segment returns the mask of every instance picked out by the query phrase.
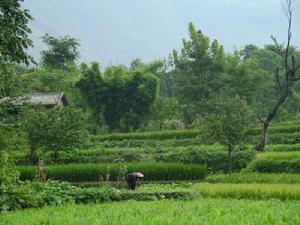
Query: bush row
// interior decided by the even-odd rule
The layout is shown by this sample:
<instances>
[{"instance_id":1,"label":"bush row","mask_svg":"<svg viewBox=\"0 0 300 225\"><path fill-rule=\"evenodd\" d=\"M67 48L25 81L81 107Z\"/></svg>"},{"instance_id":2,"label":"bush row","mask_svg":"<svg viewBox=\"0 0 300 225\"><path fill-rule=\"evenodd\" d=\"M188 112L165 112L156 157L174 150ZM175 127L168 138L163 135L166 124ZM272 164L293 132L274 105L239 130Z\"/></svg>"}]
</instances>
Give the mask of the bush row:
<instances>
[{"instance_id":1,"label":"bush row","mask_svg":"<svg viewBox=\"0 0 300 225\"><path fill-rule=\"evenodd\" d=\"M272 159L268 159L264 158L262 159L256 159L251 162L248 167L250 170L263 173L300 173L300 159L284 160Z\"/></svg>"},{"instance_id":2,"label":"bush row","mask_svg":"<svg viewBox=\"0 0 300 225\"><path fill-rule=\"evenodd\" d=\"M300 132L300 124L291 124L287 125L277 125L269 127L268 131L269 131L270 134L285 133L296 133ZM261 132L261 128L255 128L250 130L249 130L248 134L253 135L259 135Z\"/></svg>"},{"instance_id":3,"label":"bush row","mask_svg":"<svg viewBox=\"0 0 300 225\"><path fill-rule=\"evenodd\" d=\"M149 181L161 181L194 180L201 180L205 178L207 171L206 166L193 164L165 163L131 163L121 164L112 163L108 164L76 164L56 165L48 166L45 171L48 178L72 182L98 181L103 179L106 180L106 177L109 176L109 180L114 181L122 179L125 173L130 173L136 171L142 172L145 176L144 180ZM21 166L17 168L20 172L20 180L30 180L34 178L37 169L33 166Z\"/></svg>"},{"instance_id":4,"label":"bush row","mask_svg":"<svg viewBox=\"0 0 300 225\"><path fill-rule=\"evenodd\" d=\"M198 192L201 196L205 197L218 198L228 198L249 199L263 199L274 198L284 200L300 200L300 185L296 184L214 184L202 183L194 185L194 190Z\"/></svg>"},{"instance_id":5,"label":"bush row","mask_svg":"<svg viewBox=\"0 0 300 225\"><path fill-rule=\"evenodd\" d=\"M144 152L140 151L141 149L134 151L136 149L125 149L121 151L117 150L114 153L108 154L101 152L95 152L89 155L87 152L81 150L77 152L67 153L62 154L59 163L63 164L74 163L103 163L120 162L118 163L146 162L157 161L155 162L182 163L189 163L207 165L208 172L227 171L227 151L221 146L216 145L215 148L211 146L207 148L206 146L192 147L183 148L183 147L165 150L159 150L156 152L152 152L154 149ZM238 171L246 167L250 161L254 158L255 152L249 149L233 151L233 167L234 171ZM45 161L46 165L52 164L51 158L44 155L41 158ZM23 158L25 161L19 160L18 165L26 163L26 158Z\"/></svg>"},{"instance_id":6,"label":"bush row","mask_svg":"<svg viewBox=\"0 0 300 225\"><path fill-rule=\"evenodd\" d=\"M95 136L90 139L93 141L122 140L127 139L125 140L131 139L135 139L139 140L143 139L154 139L158 140L173 139L177 139L196 138L199 134L199 130L179 130L175 131L169 131L149 132L145 132L125 133L116 133L107 135Z\"/></svg>"},{"instance_id":7,"label":"bush row","mask_svg":"<svg viewBox=\"0 0 300 225\"><path fill-rule=\"evenodd\" d=\"M266 151L285 152L294 151L300 151L300 144L271 144L266 146Z\"/></svg>"},{"instance_id":8,"label":"bush row","mask_svg":"<svg viewBox=\"0 0 300 225\"><path fill-rule=\"evenodd\" d=\"M256 159L264 159L281 160L285 160L300 159L300 152L295 151L291 151L289 152L269 152L259 153L256 155Z\"/></svg>"},{"instance_id":9,"label":"bush row","mask_svg":"<svg viewBox=\"0 0 300 225\"><path fill-rule=\"evenodd\" d=\"M155 159L158 161L171 162L194 163L198 164L207 165L207 170L210 172L226 172L228 167L228 163L227 156L228 155L227 151L222 150L216 151L212 151L200 148L192 148L187 151L183 152L176 153L158 154L155 155ZM239 171L247 166L253 159L255 155L255 151L248 149L233 151L232 156L232 167L233 171Z\"/></svg>"},{"instance_id":10,"label":"bush row","mask_svg":"<svg viewBox=\"0 0 300 225\"><path fill-rule=\"evenodd\" d=\"M184 138L180 139L167 139L163 140L147 139L132 139L112 140L98 141L92 142L86 145L87 148L93 147L100 148L98 147L109 148L133 148L156 147L154 148L161 147L178 147L195 145L199 145L203 144L203 140L199 138Z\"/></svg>"},{"instance_id":11,"label":"bush row","mask_svg":"<svg viewBox=\"0 0 300 225\"><path fill-rule=\"evenodd\" d=\"M279 183L296 184L300 184L300 176L297 174L289 174L283 173L279 174L263 173L233 173L229 175L224 174L220 174L208 176L205 180L206 182L213 183Z\"/></svg>"},{"instance_id":12,"label":"bush row","mask_svg":"<svg viewBox=\"0 0 300 225\"><path fill-rule=\"evenodd\" d=\"M196 138L202 132L199 130L172 130L168 131L146 132L123 133L117 133L106 135L95 136L90 139L94 142L101 141L113 141L132 140L130 139L137 140L145 140L149 139L154 140L179 139L183 139ZM295 136L300 137L300 125L290 125L286 126L275 126L269 128L269 134L273 134L270 136L274 136L274 139L281 136L286 136L290 137ZM260 134L261 130L260 128L256 128L249 130L248 134L256 136ZM292 135L296 133L297 135Z\"/></svg>"},{"instance_id":13,"label":"bush row","mask_svg":"<svg viewBox=\"0 0 300 225\"><path fill-rule=\"evenodd\" d=\"M132 199L141 201L163 199L180 199L180 200L193 198L197 195L191 192L180 191L150 192L121 192L114 188L109 187L103 188L80 188L72 186L68 182L50 181L46 183L32 182L26 182L21 185L17 185L9 187L4 187L0 188L0 214L12 210L28 208L37 208L49 205L60 205L70 203L74 203L78 204L83 203L95 203L111 201L123 201Z\"/></svg>"}]
</instances>

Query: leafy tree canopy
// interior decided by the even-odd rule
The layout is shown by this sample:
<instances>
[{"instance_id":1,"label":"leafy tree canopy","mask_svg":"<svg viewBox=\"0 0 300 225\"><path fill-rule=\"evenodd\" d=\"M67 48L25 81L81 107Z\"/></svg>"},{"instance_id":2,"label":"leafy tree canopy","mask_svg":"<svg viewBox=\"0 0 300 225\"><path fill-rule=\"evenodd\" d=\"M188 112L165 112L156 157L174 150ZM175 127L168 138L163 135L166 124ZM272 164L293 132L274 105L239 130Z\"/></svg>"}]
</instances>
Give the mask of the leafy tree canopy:
<instances>
[{"instance_id":1,"label":"leafy tree canopy","mask_svg":"<svg viewBox=\"0 0 300 225\"><path fill-rule=\"evenodd\" d=\"M47 45L48 49L41 52L42 58L42 64L53 68L63 68L68 64L75 64L76 61L79 57L79 53L78 48L80 44L78 40L69 36L67 36L56 38L47 34L45 34L42 38L43 43Z\"/></svg>"},{"instance_id":2,"label":"leafy tree canopy","mask_svg":"<svg viewBox=\"0 0 300 225\"><path fill-rule=\"evenodd\" d=\"M21 4L22 0L1 0L0 3L0 64L16 62L17 63L24 63L28 65L29 63L34 62L33 58L26 53L26 49L29 47L32 47L32 42L28 36L31 32L30 28L27 25L29 21L33 19L29 13L28 9L21 9Z\"/></svg>"}]
</instances>

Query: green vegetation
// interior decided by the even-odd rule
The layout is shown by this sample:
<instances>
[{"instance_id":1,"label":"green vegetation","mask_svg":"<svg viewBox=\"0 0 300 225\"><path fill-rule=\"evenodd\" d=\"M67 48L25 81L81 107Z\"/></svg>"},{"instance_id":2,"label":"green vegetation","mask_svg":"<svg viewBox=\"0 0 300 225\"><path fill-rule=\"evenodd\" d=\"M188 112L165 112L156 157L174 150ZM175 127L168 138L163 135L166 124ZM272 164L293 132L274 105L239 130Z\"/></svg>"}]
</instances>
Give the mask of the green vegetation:
<instances>
[{"instance_id":1,"label":"green vegetation","mask_svg":"<svg viewBox=\"0 0 300 225\"><path fill-rule=\"evenodd\" d=\"M262 199L275 198L283 200L300 200L300 184L240 184L219 184L199 183L192 188L197 192L203 197L216 198L226 198L249 199Z\"/></svg>"},{"instance_id":2,"label":"green vegetation","mask_svg":"<svg viewBox=\"0 0 300 225\"><path fill-rule=\"evenodd\" d=\"M120 224L125 225L137 225L142 223L147 225L168 224L181 224L198 225L200 220L202 224L227 224L263 224L267 225L280 224L299 224L300 220L299 214L300 206L299 201L281 201L275 200L261 201L222 199L202 199L191 201L172 201L166 200L162 201L142 202L131 201L126 202L86 205L73 205L27 210L15 212L0 216L0 225L5 224L16 225L20 224L29 225L47 224L56 225L83 224L88 224L93 225L100 224L105 225L112 224L116 225Z\"/></svg>"},{"instance_id":3,"label":"green vegetation","mask_svg":"<svg viewBox=\"0 0 300 225\"><path fill-rule=\"evenodd\" d=\"M163 199L178 199L185 200L194 198L197 195L191 192L190 185L175 185L175 184L167 186L164 185L156 190L152 185L141 188L136 192L127 190L120 191L114 188L106 186L106 187L81 188L73 186L66 182L54 181L49 181L45 183L39 182L28 182L22 183L22 184L0 188L0 214L19 209L43 207L49 205L59 205L71 203L81 204L82 203L95 203L113 201L121 201L133 199L141 201L145 201Z\"/></svg>"},{"instance_id":4,"label":"green vegetation","mask_svg":"<svg viewBox=\"0 0 300 225\"><path fill-rule=\"evenodd\" d=\"M120 167L126 167L128 173L136 171L141 171L145 176L145 180L156 181L166 181L189 180L201 180L205 178L206 174L206 167L201 165L193 164L165 163L136 163L116 164L111 163L109 164L76 164L58 165L54 165L46 167L46 174L48 178L73 182L96 181L102 181L106 179L107 174L109 174L109 180L115 181L123 178L124 174L121 174ZM30 180L34 178L36 171L36 167L32 166L21 166L17 168L21 174L20 180Z\"/></svg>"},{"instance_id":5,"label":"green vegetation","mask_svg":"<svg viewBox=\"0 0 300 225\"><path fill-rule=\"evenodd\" d=\"M206 182L213 183L266 183L270 184L275 183L298 184L300 184L300 176L297 174L291 174L283 173L279 174L263 173L233 173L229 175L222 174L218 174L209 176L205 179Z\"/></svg>"},{"instance_id":6,"label":"green vegetation","mask_svg":"<svg viewBox=\"0 0 300 225\"><path fill-rule=\"evenodd\" d=\"M224 97L220 97L216 100L211 103L216 106L214 110L210 115L204 117L202 124L202 129L206 132L202 134L204 135L205 139L209 139L214 142L218 142L222 144L226 149L228 154L227 159L227 172L230 173L232 172L232 156L233 152L239 145L243 145L246 139L249 128L253 123L254 119L250 108L245 100L240 98L238 95L233 98L229 97L224 93Z\"/></svg>"},{"instance_id":7,"label":"green vegetation","mask_svg":"<svg viewBox=\"0 0 300 225\"><path fill-rule=\"evenodd\" d=\"M262 153L257 155L256 159L255 159L248 165L248 169L254 171L261 172L278 173L282 173L286 172L291 173L300 173L300 152L268 152L266 153Z\"/></svg>"},{"instance_id":8,"label":"green vegetation","mask_svg":"<svg viewBox=\"0 0 300 225\"><path fill-rule=\"evenodd\" d=\"M177 139L179 139L194 138L198 136L200 132L199 130L184 130L174 131L170 130L172 131L151 132L145 132L125 133L117 133L108 135L104 135L96 137L94 137L94 140L103 141L111 140L109 141L118 140L120 141L125 140L130 140L132 139L137 140L141 139L142 140L149 140L147 139L154 140Z\"/></svg>"},{"instance_id":9,"label":"green vegetation","mask_svg":"<svg viewBox=\"0 0 300 225\"><path fill-rule=\"evenodd\" d=\"M30 30L27 25L32 18L27 10L21 9L21 0L0 2L0 213L20 209L69 204L63 208L46 208L40 211L23 211L0 216L0 224L60 224L200 224L277 224L299 224L300 176L300 131L299 108L300 53L291 43L291 0L286 1L285 10L289 23L287 46L282 45L273 37L274 43L263 48L247 45L239 51L225 53L223 46L216 40L211 40L191 22L188 27L189 37L184 39L181 51L174 50L168 61L161 60L145 63L138 59L133 60L129 66L111 65L102 70L98 62L78 65L80 41L70 36L56 37L46 34L41 38L49 48L41 52L41 62L38 68L26 68L16 63L28 64L34 60L24 51L33 44L28 37ZM32 102L24 100L24 94L30 92L62 92L66 94L65 104L52 105L47 101ZM125 174L141 171L146 182L182 182L178 184L155 184L141 185L134 191L124 189L126 183ZM86 188L75 187L65 181L73 182L82 187L85 182L96 183L98 187ZM233 199L277 199L266 201L238 201ZM129 200L145 201L141 203L131 201L117 204L108 202ZM78 203L99 203L92 206L74 206ZM229 175L216 175L216 172L239 172ZM187 183L204 181L208 172L207 183ZM258 153L254 150L264 150L267 146L267 152ZM224 198L216 200L210 198Z\"/></svg>"}]
</instances>

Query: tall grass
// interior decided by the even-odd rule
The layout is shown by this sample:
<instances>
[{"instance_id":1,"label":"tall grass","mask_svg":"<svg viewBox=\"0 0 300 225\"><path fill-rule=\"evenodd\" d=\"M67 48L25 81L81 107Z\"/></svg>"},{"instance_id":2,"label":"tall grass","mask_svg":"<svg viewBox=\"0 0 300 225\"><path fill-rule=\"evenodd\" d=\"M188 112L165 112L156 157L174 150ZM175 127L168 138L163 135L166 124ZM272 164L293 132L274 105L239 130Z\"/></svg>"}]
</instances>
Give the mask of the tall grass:
<instances>
[{"instance_id":1,"label":"tall grass","mask_svg":"<svg viewBox=\"0 0 300 225\"><path fill-rule=\"evenodd\" d=\"M296 174L289 174L283 173L279 174L265 173L234 173L229 175L223 174L214 175L208 176L205 180L206 182L213 183L279 183L296 184L300 184L300 175Z\"/></svg>"},{"instance_id":2,"label":"tall grass","mask_svg":"<svg viewBox=\"0 0 300 225\"><path fill-rule=\"evenodd\" d=\"M123 164L111 163L109 164L75 164L57 165L53 165L46 167L46 173L48 178L73 182L95 181L99 181L100 178L105 179L108 173L110 175L109 180L115 181L122 176L120 170L120 166L127 166L127 173L138 171L142 172L145 176L144 180L149 181L161 181L198 180L202 180L206 175L206 166L193 164L167 163L129 163ZM23 180L33 179L35 174L35 167L31 166L20 166L18 168L20 172L22 181Z\"/></svg>"},{"instance_id":3,"label":"tall grass","mask_svg":"<svg viewBox=\"0 0 300 225\"><path fill-rule=\"evenodd\" d=\"M143 202L133 201L108 203L104 204L76 205L71 205L19 211L0 216L0 225L39 225L43 224L60 225L80 224L99 225L139 225L143 224L148 225L169 225L177 224L200 225L198 224L209 225L258 224L270 225L279 224L291 224L295 225L300 223L300 206L299 201L279 201L275 200L261 201L226 199L200 199L202 200L184 201L178 201L170 200Z\"/></svg>"},{"instance_id":4,"label":"tall grass","mask_svg":"<svg viewBox=\"0 0 300 225\"><path fill-rule=\"evenodd\" d=\"M257 154L255 159L248 165L248 169L253 171L269 173L300 173L300 152L268 152L264 153L261 153Z\"/></svg>"},{"instance_id":5,"label":"tall grass","mask_svg":"<svg viewBox=\"0 0 300 225\"><path fill-rule=\"evenodd\" d=\"M193 186L194 190L201 194L201 196L205 197L218 198L228 198L249 199L263 199L274 198L284 200L300 200L300 184L218 184L200 183Z\"/></svg>"}]
</instances>

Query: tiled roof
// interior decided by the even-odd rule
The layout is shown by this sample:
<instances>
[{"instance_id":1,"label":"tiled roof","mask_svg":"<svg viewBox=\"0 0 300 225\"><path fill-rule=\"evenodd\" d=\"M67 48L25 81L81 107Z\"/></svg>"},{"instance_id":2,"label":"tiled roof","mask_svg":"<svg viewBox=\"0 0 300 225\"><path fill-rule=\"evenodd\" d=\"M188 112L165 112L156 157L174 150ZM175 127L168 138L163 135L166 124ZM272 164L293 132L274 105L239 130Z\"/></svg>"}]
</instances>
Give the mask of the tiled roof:
<instances>
[{"instance_id":1,"label":"tiled roof","mask_svg":"<svg viewBox=\"0 0 300 225\"><path fill-rule=\"evenodd\" d=\"M29 103L33 104L34 105L40 105L38 104L45 105L57 105L61 100L64 96L64 93L62 92L52 92L50 93L28 93L23 95L25 96L23 97L28 98Z\"/></svg>"}]
</instances>

